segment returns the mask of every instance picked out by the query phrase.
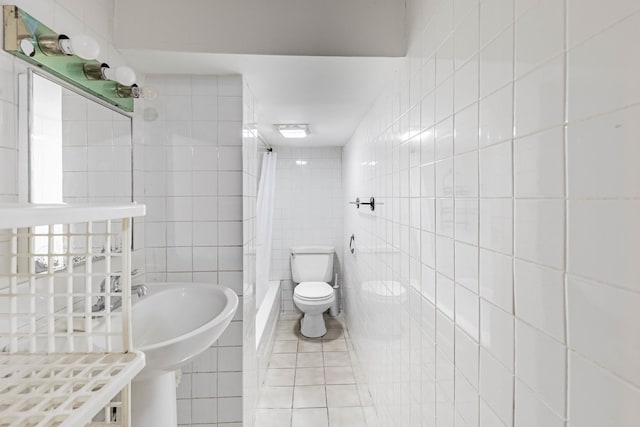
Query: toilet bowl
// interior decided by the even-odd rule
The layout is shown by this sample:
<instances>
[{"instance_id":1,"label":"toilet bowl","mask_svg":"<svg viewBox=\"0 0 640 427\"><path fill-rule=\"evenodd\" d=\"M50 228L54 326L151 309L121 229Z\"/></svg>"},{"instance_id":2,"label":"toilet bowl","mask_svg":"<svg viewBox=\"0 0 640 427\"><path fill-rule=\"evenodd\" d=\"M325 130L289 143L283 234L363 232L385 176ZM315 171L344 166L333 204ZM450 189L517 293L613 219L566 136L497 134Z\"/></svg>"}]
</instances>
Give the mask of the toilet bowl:
<instances>
[{"instance_id":1,"label":"toilet bowl","mask_svg":"<svg viewBox=\"0 0 640 427\"><path fill-rule=\"evenodd\" d=\"M305 314L301 321L300 330L302 335L311 338L316 338L322 336L326 333L326 327L323 316L324 312L330 308L336 297L332 286L327 283L333 276L333 266L334 248L329 246L301 246L291 248L291 265L293 281L297 283L294 289L293 302Z\"/></svg>"},{"instance_id":2,"label":"toilet bowl","mask_svg":"<svg viewBox=\"0 0 640 427\"><path fill-rule=\"evenodd\" d=\"M301 321L300 330L302 335L307 337L314 338L323 336L327 331L323 315L324 312L329 309L335 299L334 289L327 282L302 282L295 287L294 291L293 300L295 305L305 314Z\"/></svg>"}]
</instances>

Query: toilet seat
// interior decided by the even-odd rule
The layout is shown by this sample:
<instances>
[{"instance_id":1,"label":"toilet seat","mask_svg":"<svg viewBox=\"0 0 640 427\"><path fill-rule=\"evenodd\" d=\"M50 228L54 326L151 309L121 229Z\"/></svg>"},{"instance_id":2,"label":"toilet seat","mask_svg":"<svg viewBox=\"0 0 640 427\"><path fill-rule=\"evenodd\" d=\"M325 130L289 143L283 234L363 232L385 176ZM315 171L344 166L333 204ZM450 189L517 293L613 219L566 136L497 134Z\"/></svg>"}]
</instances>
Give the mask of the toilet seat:
<instances>
[{"instance_id":1,"label":"toilet seat","mask_svg":"<svg viewBox=\"0 0 640 427\"><path fill-rule=\"evenodd\" d=\"M314 302L323 302L332 299L334 296L333 288L326 282L303 282L294 287L294 296L303 301Z\"/></svg>"}]
</instances>

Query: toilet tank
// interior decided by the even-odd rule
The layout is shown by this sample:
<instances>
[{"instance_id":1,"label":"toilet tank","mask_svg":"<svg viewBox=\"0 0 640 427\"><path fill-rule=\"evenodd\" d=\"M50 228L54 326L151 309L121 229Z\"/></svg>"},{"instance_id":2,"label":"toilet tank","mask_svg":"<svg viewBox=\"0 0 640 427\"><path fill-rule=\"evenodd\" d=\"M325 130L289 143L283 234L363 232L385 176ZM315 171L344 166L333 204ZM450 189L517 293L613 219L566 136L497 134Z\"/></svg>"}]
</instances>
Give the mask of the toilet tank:
<instances>
[{"instance_id":1,"label":"toilet tank","mask_svg":"<svg viewBox=\"0 0 640 427\"><path fill-rule=\"evenodd\" d=\"M292 278L295 283L314 281L329 282L332 278L333 272L334 248L330 246L299 246L291 248L291 260Z\"/></svg>"}]
</instances>

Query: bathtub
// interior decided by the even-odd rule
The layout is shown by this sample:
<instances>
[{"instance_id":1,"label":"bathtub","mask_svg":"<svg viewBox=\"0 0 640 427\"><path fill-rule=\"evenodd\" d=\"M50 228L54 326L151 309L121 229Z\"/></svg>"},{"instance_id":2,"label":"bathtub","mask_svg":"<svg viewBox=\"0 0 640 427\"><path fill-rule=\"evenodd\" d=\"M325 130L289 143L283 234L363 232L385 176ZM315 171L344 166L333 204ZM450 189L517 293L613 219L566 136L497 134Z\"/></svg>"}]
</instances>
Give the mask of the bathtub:
<instances>
[{"instance_id":1,"label":"bathtub","mask_svg":"<svg viewBox=\"0 0 640 427\"><path fill-rule=\"evenodd\" d=\"M262 302L256 313L256 350L258 358L258 384L262 384L265 376L268 363L268 359L273 347L273 341L276 324L278 320L281 306L281 290L280 281L270 281L266 292Z\"/></svg>"}]
</instances>

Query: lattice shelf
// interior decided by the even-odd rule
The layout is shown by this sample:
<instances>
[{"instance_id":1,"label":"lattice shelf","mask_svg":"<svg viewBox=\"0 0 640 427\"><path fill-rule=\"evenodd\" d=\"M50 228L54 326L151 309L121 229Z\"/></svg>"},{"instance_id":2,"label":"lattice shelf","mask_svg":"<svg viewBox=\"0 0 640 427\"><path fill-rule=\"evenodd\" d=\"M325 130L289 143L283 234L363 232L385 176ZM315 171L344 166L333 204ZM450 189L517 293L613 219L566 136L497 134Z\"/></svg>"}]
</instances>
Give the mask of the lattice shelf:
<instances>
[{"instance_id":1,"label":"lattice shelf","mask_svg":"<svg viewBox=\"0 0 640 427\"><path fill-rule=\"evenodd\" d=\"M129 383L144 368L144 354L131 350L130 320L131 244L131 218L145 214L144 205L46 205L0 204L0 427L32 427L129 426ZM103 310L93 306L100 296L105 302ZM118 280L121 290L112 293L110 284ZM121 307L113 306L112 301L121 302Z\"/></svg>"},{"instance_id":2,"label":"lattice shelf","mask_svg":"<svg viewBox=\"0 0 640 427\"><path fill-rule=\"evenodd\" d=\"M0 354L0 427L54 426L65 427L74 427L86 424L98 412L109 403L112 398L144 367L144 355L138 351L128 353L107 353L31 354L24 353L8 354Z\"/></svg>"}]
</instances>

